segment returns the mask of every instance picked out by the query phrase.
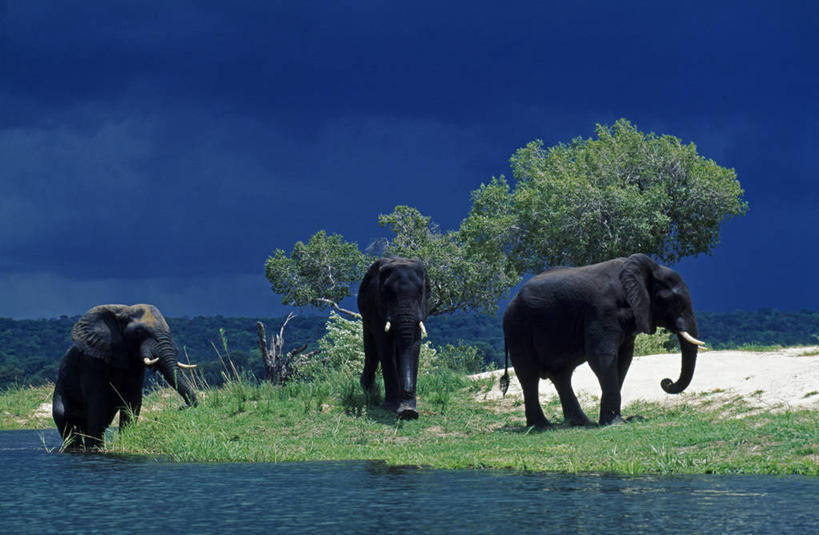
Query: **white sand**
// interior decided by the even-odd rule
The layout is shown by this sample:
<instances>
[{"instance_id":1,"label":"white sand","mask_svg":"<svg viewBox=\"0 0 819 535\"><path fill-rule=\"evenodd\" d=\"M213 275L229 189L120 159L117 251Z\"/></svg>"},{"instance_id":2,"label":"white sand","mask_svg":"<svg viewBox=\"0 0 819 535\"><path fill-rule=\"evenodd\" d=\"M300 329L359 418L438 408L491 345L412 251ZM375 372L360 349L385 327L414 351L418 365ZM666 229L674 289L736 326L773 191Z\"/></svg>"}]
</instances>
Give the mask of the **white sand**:
<instances>
[{"instance_id":1,"label":"white sand","mask_svg":"<svg viewBox=\"0 0 819 535\"><path fill-rule=\"evenodd\" d=\"M621 391L623 407L638 399L650 401L671 402L689 401L705 393L721 392L726 395L740 395L756 406L774 408L807 408L819 410L819 356L803 356L819 351L819 347L785 348L774 352L724 351L704 351L699 354L693 380L684 393L673 395L665 393L660 386L660 381L666 377L676 381L679 375L681 359L679 354L655 355L634 358ZM586 363L575 369L572 382L575 392L581 400L589 396L600 397L599 382ZM540 400L548 400L557 394L551 382L547 380L540 380ZM513 396L522 397L520 385L515 377L510 363L511 380L507 397ZM502 397L497 382L485 399L496 399ZM503 370L484 373L477 376L502 375Z\"/></svg>"}]
</instances>

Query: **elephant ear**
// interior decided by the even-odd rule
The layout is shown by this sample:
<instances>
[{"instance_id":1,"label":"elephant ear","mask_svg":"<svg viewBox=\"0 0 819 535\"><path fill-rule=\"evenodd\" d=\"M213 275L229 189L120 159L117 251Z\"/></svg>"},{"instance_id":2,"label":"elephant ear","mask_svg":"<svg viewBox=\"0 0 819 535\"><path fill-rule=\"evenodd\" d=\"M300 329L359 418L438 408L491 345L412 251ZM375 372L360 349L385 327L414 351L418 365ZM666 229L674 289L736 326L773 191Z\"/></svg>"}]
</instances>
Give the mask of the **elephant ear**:
<instances>
[{"instance_id":1,"label":"elephant ear","mask_svg":"<svg viewBox=\"0 0 819 535\"><path fill-rule=\"evenodd\" d=\"M652 335L656 330L652 317L650 296L648 288L650 280L653 262L649 257L643 254L633 254L625 262L619 276L622 285L624 289L626 299L634 315L638 331Z\"/></svg>"},{"instance_id":2,"label":"elephant ear","mask_svg":"<svg viewBox=\"0 0 819 535\"><path fill-rule=\"evenodd\" d=\"M100 305L91 309L76 322L71 331L71 337L77 347L90 357L100 359L113 366L122 369L128 368L127 351L125 341L122 335L121 324L119 316L127 306L121 305Z\"/></svg>"},{"instance_id":3,"label":"elephant ear","mask_svg":"<svg viewBox=\"0 0 819 535\"><path fill-rule=\"evenodd\" d=\"M383 259L379 259L372 264L368 269L361 282L359 288L359 293L364 292L373 282L375 278L376 281L378 276L382 263L383 265Z\"/></svg>"}]
</instances>

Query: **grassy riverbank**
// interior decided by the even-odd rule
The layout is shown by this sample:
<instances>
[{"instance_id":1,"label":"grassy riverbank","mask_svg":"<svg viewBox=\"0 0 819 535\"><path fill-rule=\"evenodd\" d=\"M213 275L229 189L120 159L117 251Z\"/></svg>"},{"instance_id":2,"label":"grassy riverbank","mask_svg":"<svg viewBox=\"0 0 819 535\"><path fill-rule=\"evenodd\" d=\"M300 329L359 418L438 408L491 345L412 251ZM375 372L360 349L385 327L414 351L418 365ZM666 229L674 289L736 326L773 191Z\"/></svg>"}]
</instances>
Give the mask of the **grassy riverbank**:
<instances>
[{"instance_id":1,"label":"grassy riverbank","mask_svg":"<svg viewBox=\"0 0 819 535\"><path fill-rule=\"evenodd\" d=\"M509 468L517 470L638 474L725 473L806 474L819 476L819 413L807 410L758 410L740 399L716 393L687 398L687 402L672 405L638 402L623 409L626 417L633 416L627 425L602 428L569 428L558 424L554 430L539 433L526 428L521 400L482 401L482 394L490 388L490 380L472 381L463 375L443 370L419 381L419 421L397 422L392 414L367 404L354 375L334 374L320 381L278 387L235 378L219 389L205 389L199 408L178 411L182 401L174 391L160 390L147 397L139 423L114 439L108 450L118 454L161 454L178 461L237 462L269 462L376 459L397 465L414 465L438 468ZM3 428L26 427L39 420L25 417L51 395L47 386L35 389L12 388L0 394ZM558 401L554 399L544 409L548 417L559 423L562 418ZM589 416L597 413L597 399L581 400Z\"/></svg>"}]
</instances>

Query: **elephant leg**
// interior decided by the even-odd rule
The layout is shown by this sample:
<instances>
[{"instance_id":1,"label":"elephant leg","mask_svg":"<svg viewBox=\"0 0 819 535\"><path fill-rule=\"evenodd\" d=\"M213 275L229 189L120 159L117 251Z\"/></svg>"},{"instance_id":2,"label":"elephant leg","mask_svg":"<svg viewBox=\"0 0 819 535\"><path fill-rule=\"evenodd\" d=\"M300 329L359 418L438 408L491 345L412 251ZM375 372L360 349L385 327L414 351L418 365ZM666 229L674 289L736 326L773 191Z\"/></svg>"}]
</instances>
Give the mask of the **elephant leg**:
<instances>
[{"instance_id":1,"label":"elephant leg","mask_svg":"<svg viewBox=\"0 0 819 535\"><path fill-rule=\"evenodd\" d=\"M139 383L135 382L123 386L121 394L126 403L120 404L119 415L119 426L121 430L137 420L141 409L142 389L141 380Z\"/></svg>"},{"instance_id":2,"label":"elephant leg","mask_svg":"<svg viewBox=\"0 0 819 535\"><path fill-rule=\"evenodd\" d=\"M394 362L390 361L393 359L387 359L387 362L382 361L382 368L385 391L385 398L382 407L393 412L398 409L400 402L399 388L397 378L395 377L396 373Z\"/></svg>"},{"instance_id":3,"label":"elephant leg","mask_svg":"<svg viewBox=\"0 0 819 535\"><path fill-rule=\"evenodd\" d=\"M539 428L548 428L552 426L545 416L539 402L538 384L540 379L538 375L533 373L527 373L522 376L518 373L517 375L523 391L526 419L527 426L533 426Z\"/></svg>"},{"instance_id":4,"label":"elephant leg","mask_svg":"<svg viewBox=\"0 0 819 535\"><path fill-rule=\"evenodd\" d=\"M52 402L52 415L63 442L63 449L71 449L78 446L77 436L74 430L74 424L71 418L70 404L59 388L55 390Z\"/></svg>"},{"instance_id":5,"label":"elephant leg","mask_svg":"<svg viewBox=\"0 0 819 535\"><path fill-rule=\"evenodd\" d=\"M119 412L119 426L120 430L136 422L138 418L141 406L138 403L137 405L125 407L122 407Z\"/></svg>"},{"instance_id":6,"label":"elephant leg","mask_svg":"<svg viewBox=\"0 0 819 535\"><path fill-rule=\"evenodd\" d=\"M398 377L397 360L395 353L395 349L390 339L385 339L380 341L379 348L379 354L385 390L385 399L382 407L388 410L395 411L399 407L401 399L400 392L400 382Z\"/></svg>"},{"instance_id":7,"label":"elephant leg","mask_svg":"<svg viewBox=\"0 0 819 535\"><path fill-rule=\"evenodd\" d=\"M571 379L574 369L570 369L553 376L552 381L558 393L562 407L565 421L571 425L576 426L583 426L588 425L591 423L580 406L571 384Z\"/></svg>"},{"instance_id":8,"label":"elephant leg","mask_svg":"<svg viewBox=\"0 0 819 535\"><path fill-rule=\"evenodd\" d=\"M104 445L104 434L107 427L107 423L103 423L106 419L100 414L97 413L100 411L89 411L88 421L85 428L82 432L82 437L85 443L86 448L93 449L101 449Z\"/></svg>"},{"instance_id":9,"label":"elephant leg","mask_svg":"<svg viewBox=\"0 0 819 535\"><path fill-rule=\"evenodd\" d=\"M589 364L598 379L601 389L600 425L607 425L621 423L623 422L620 412L621 404L620 383L621 384L618 368L618 364L615 359L616 351L607 351L601 354L599 353L589 357Z\"/></svg>"},{"instance_id":10,"label":"elephant leg","mask_svg":"<svg viewBox=\"0 0 819 535\"><path fill-rule=\"evenodd\" d=\"M100 389L100 391L92 393L89 397L88 402L85 428L82 430L86 448L98 449L104 447L104 434L106 429L110 424L116 412L116 407L121 405L118 403L114 403L106 389Z\"/></svg>"},{"instance_id":11,"label":"elephant leg","mask_svg":"<svg viewBox=\"0 0 819 535\"><path fill-rule=\"evenodd\" d=\"M622 388L626 375L633 358L634 345L634 341L633 339L623 344L620 348L619 347L617 365L618 363L618 375L620 390Z\"/></svg>"},{"instance_id":12,"label":"elephant leg","mask_svg":"<svg viewBox=\"0 0 819 535\"><path fill-rule=\"evenodd\" d=\"M82 440L79 435L84 432L86 416L86 405L85 398L82 392L83 378L87 372L82 353L73 345L62 358L52 400L52 415L63 442L62 449L69 449L82 447Z\"/></svg>"},{"instance_id":13,"label":"elephant leg","mask_svg":"<svg viewBox=\"0 0 819 535\"><path fill-rule=\"evenodd\" d=\"M619 354L618 344L609 336L602 339L596 339L587 337L586 350L589 366L597 377L601 389L600 404L600 425L606 425L622 423L623 419L620 415L620 374L618 358Z\"/></svg>"},{"instance_id":14,"label":"elephant leg","mask_svg":"<svg viewBox=\"0 0 819 535\"><path fill-rule=\"evenodd\" d=\"M372 391L374 386L375 375L379 361L376 345L372 333L364 329L363 337L364 341L364 346L365 358L364 367L360 377L360 384L367 395L372 395Z\"/></svg>"},{"instance_id":15,"label":"elephant leg","mask_svg":"<svg viewBox=\"0 0 819 535\"><path fill-rule=\"evenodd\" d=\"M548 428L552 426L545 416L540 405L538 388L540 379L540 372L535 362L536 358L534 348L527 344L516 343L509 343L508 349L510 358L523 393L526 419L527 426L534 426L538 428Z\"/></svg>"}]
</instances>

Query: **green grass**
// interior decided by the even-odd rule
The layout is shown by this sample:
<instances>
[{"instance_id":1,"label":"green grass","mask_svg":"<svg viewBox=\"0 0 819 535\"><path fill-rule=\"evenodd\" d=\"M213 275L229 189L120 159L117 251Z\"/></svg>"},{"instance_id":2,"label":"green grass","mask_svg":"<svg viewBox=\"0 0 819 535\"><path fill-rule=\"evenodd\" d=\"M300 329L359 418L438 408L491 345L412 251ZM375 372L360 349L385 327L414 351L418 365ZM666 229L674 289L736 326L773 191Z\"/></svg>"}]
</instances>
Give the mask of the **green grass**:
<instances>
[{"instance_id":1,"label":"green grass","mask_svg":"<svg viewBox=\"0 0 819 535\"><path fill-rule=\"evenodd\" d=\"M314 383L295 383L281 388L242 379L207 392L199 408L178 411L181 402L176 394L165 391L152 395L138 425L115 438L109 450L124 454L162 454L178 461L232 462L236 461L277 462L374 459L394 465L413 465L447 469L488 468L575 473L592 472L635 474L732 473L819 475L819 427L815 410L760 411L739 398L715 394L692 397L688 404L668 405L640 402L625 408L624 416L639 416L622 426L575 428L564 426L557 398L543 407L548 417L557 424L555 429L541 432L526 427L521 400L481 400L491 384L486 380L475 382L454 373L441 372L419 381L419 421L397 421L393 415L367 402L354 377L337 377ZM588 414L598 413L595 399L583 406Z\"/></svg>"},{"instance_id":2,"label":"green grass","mask_svg":"<svg viewBox=\"0 0 819 535\"><path fill-rule=\"evenodd\" d=\"M0 391L0 429L21 429L44 428L54 426L50 410L37 411L45 403L50 403L54 388L53 383L36 387L26 386L12 386Z\"/></svg>"},{"instance_id":3,"label":"green grass","mask_svg":"<svg viewBox=\"0 0 819 535\"><path fill-rule=\"evenodd\" d=\"M819 414L809 410L760 410L738 397L728 397L720 392L690 396L685 403L670 405L642 402L625 407L623 413L631 421L621 426L574 428L563 425L559 402L554 398L543 406L547 416L557 427L541 432L526 427L521 399L487 400L484 395L493 385L490 379L472 381L463 375L443 369L419 379L418 421L400 421L377 406L381 399L367 400L354 375L332 374L322 380L275 386L240 377L219 388L204 388L198 408L179 410L184 405L176 392L163 388L146 397L139 423L112 438L107 449L114 454L163 455L175 461L234 462L285 462L335 460L382 460L392 465L411 465L451 469L491 468L572 473L669 474L707 473L800 474L819 476ZM30 427L35 420L25 416L49 399L52 387L10 389L0 393L3 429ZM595 415L599 408L595 399L581 400L588 415Z\"/></svg>"}]
</instances>

